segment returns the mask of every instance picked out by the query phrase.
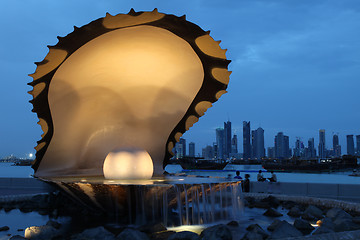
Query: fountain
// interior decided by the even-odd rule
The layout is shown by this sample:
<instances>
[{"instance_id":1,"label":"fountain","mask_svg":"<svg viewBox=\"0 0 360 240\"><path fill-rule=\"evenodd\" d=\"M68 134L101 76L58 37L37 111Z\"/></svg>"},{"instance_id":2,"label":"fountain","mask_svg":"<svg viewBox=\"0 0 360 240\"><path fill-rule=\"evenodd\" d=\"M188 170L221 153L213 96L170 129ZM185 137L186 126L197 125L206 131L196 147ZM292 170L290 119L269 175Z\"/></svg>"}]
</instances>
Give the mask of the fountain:
<instances>
[{"instance_id":1,"label":"fountain","mask_svg":"<svg viewBox=\"0 0 360 240\"><path fill-rule=\"evenodd\" d=\"M33 90L29 92L33 97L32 103L43 131L42 138L36 147L36 158L32 165L36 177L55 185L72 197L93 210L106 213L108 217L122 223L141 224L151 221L161 221L167 226L211 223L220 219L236 218L241 206L239 182L215 178L173 176L163 174L175 144L180 138L226 91L230 73L227 68L230 61L226 59L225 52L219 45L220 41L214 41L207 32L182 17L160 13L156 9L151 12L136 12L132 10L127 14L120 14L113 16L109 14L80 28L75 27L73 32L64 37L58 37L59 41L55 46L49 46L49 52L43 61L38 63L31 84Z\"/></svg>"}]
</instances>

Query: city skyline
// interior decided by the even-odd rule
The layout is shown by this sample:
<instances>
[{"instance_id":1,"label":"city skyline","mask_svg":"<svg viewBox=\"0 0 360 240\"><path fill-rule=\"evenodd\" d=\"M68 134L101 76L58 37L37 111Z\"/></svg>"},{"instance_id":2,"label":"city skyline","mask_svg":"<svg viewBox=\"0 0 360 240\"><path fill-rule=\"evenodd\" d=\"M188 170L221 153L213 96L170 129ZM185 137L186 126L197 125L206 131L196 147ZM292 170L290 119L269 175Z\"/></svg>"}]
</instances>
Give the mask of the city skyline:
<instances>
[{"instance_id":1,"label":"city skyline","mask_svg":"<svg viewBox=\"0 0 360 240\"><path fill-rule=\"evenodd\" d=\"M26 154L35 153L34 148L42 133L36 114L31 112L30 96L27 92L33 90L27 85L32 79L26 75L34 72L36 67L34 63L42 60L48 52L47 45L55 45L58 41L56 36L64 36L72 32L74 25L79 27L105 15L106 11L111 14L126 13L132 8L138 11L151 11L157 7L159 11L180 16L186 14L188 20L195 23L205 30L211 30L210 35L216 40L221 40L220 47L228 49L226 55L231 61L229 68L232 72L227 93L206 112L183 137L189 142L194 142L199 146L205 146L212 143L215 136L215 129L222 126L224 119L232 120L232 128L238 136L239 152L242 152L242 123L244 119L251 122L254 129L260 127L265 130L265 147L272 145L273 137L281 131L290 138L290 147L294 147L294 139L301 136L303 143L315 136L315 146L318 146L317 137L319 129L326 129L326 146L331 142L331 132L339 133L339 143L345 152L346 135L359 134L360 111L354 110L354 105L358 100L360 65L358 58L360 33L360 1L350 0L345 2L335 1L303 1L291 2L272 0L249 0L231 1L224 3L210 0L197 2L140 0L109 1L105 2L91 1L58 1L32 0L20 3L13 1L5 1L0 11L1 26L6 36L0 40L0 67L2 75L0 95L3 116L0 120L0 158L12 154L20 157Z\"/></svg>"},{"instance_id":2,"label":"city skyline","mask_svg":"<svg viewBox=\"0 0 360 240\"><path fill-rule=\"evenodd\" d=\"M295 141L281 131L276 134L273 138L273 142L266 145L265 146L264 135L265 130L259 126L256 130L252 130L250 121L243 121L243 138L242 142L244 143L244 139L248 139L249 148L248 156L244 151L246 144L243 144L243 151L238 151L239 147L239 143L237 138L237 134L231 131L232 122L228 121L224 123L224 128L219 127L215 129L215 137L213 140L212 144L203 145L203 146L193 142L190 144L196 145L195 156L204 156L204 150L207 157L209 153L209 147L212 147L213 156L221 158L226 158L226 156L239 156L238 153L241 154L243 159L259 159L264 156L269 157L283 159L289 158L293 156L298 157L304 157L309 159L317 157L321 158L334 157L339 157L342 155L353 155L360 154L360 134L354 134L346 135L345 138L346 144L342 147L339 140L339 133L332 133L331 136L327 136L325 129L319 129L318 134L317 143L314 136L306 140L302 140L300 137L296 137ZM232 138L231 147L232 151L224 154L225 150L225 130L229 125ZM178 144L176 144L175 151L178 151L177 146L182 152L181 156L188 156L187 152L182 150L186 144L186 140L183 136ZM333 139L326 144L326 138L332 137L330 138ZM294 145L289 144L293 141Z\"/></svg>"}]
</instances>

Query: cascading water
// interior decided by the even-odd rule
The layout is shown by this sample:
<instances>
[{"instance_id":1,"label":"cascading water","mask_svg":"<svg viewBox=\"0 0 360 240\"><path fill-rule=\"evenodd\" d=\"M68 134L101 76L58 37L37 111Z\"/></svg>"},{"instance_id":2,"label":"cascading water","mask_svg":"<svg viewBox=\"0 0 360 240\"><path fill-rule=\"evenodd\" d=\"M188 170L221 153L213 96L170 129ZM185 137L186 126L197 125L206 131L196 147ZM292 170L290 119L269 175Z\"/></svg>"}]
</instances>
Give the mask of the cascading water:
<instances>
[{"instance_id":1,"label":"cascading water","mask_svg":"<svg viewBox=\"0 0 360 240\"><path fill-rule=\"evenodd\" d=\"M215 178L185 177L180 178L176 177L167 177L162 179L155 179L144 181L134 181L106 180L97 178L85 179L52 179L51 183L55 183L71 196L82 203L96 211L102 211L106 213L112 221L123 224L131 224L140 225L151 222L161 222L166 226L195 225L209 224L217 221L238 219L242 211L241 187L240 182Z\"/></svg>"}]
</instances>

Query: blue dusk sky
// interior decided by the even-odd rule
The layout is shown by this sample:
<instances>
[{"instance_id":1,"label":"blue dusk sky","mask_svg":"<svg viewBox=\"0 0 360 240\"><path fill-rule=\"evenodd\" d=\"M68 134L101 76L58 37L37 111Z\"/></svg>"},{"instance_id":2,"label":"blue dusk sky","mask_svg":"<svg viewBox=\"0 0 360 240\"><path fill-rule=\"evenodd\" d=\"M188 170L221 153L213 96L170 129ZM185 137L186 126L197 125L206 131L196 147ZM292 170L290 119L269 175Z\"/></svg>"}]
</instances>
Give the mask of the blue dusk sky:
<instances>
[{"instance_id":1,"label":"blue dusk sky","mask_svg":"<svg viewBox=\"0 0 360 240\"><path fill-rule=\"evenodd\" d=\"M1 79L0 98L1 106L0 129L0 158L12 154L24 158L26 153L35 152L34 147L42 132L37 122L37 115L31 112L32 106L28 101L32 98L27 92L33 89L26 84L33 80L27 75L35 71L36 66L33 62L41 61L48 52L47 45L55 45L58 41L56 36L64 36L73 31L73 25L82 26L109 13L113 14L126 13L132 8L138 11L151 11L156 7L161 12L178 15L186 15L188 20L198 25L205 30L211 30L211 36L216 40L221 40L221 47L228 49L226 57L232 61L228 68L233 71L227 93L183 136L188 140L196 142L196 152L200 152L202 147L215 141L215 128L223 126L224 121L230 120L239 139L239 148L242 152L242 121L251 121L251 129L262 127L265 131L265 147L273 146L274 136L277 132L281 131L290 136L290 145L294 146L295 138L299 137L307 144L308 138L314 137L317 146L319 129L326 129L326 145L330 149L332 133L338 133L344 154L346 150L346 134L360 134L359 92L360 88L360 1L356 0L315 0L244 0L222 1L209 0L179 1L124 0L110 1L79 0L75 1L21 0L18 1L2 1L0 11L1 36L0 41L0 65Z\"/></svg>"}]
</instances>

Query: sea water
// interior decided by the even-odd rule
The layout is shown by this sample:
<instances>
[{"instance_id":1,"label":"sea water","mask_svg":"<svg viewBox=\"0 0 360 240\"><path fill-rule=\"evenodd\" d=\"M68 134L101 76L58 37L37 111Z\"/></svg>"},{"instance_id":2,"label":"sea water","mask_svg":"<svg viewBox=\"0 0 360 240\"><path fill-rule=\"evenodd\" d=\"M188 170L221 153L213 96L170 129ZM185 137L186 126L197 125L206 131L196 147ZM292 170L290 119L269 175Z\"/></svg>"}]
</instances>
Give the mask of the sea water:
<instances>
[{"instance_id":1,"label":"sea water","mask_svg":"<svg viewBox=\"0 0 360 240\"><path fill-rule=\"evenodd\" d=\"M276 172L277 178L279 182L313 183L322 183L345 184L360 184L360 177L353 177L348 175L352 173L352 171L344 171L342 172L309 173L281 172ZM236 165L228 164L224 170L204 170L184 171L180 165L175 164L173 165L169 165L164 169L170 173L180 173L182 172L188 175L194 175L218 177L228 177L233 178L236 171L240 171L240 176L244 178L245 174L250 174L250 181L256 181L256 177L259 170L262 170L265 178L270 178L272 174L263 169L261 165ZM10 178L8 177L21 178L32 177L34 170L29 166L14 166L10 163L0 163L0 177Z\"/></svg>"}]
</instances>

